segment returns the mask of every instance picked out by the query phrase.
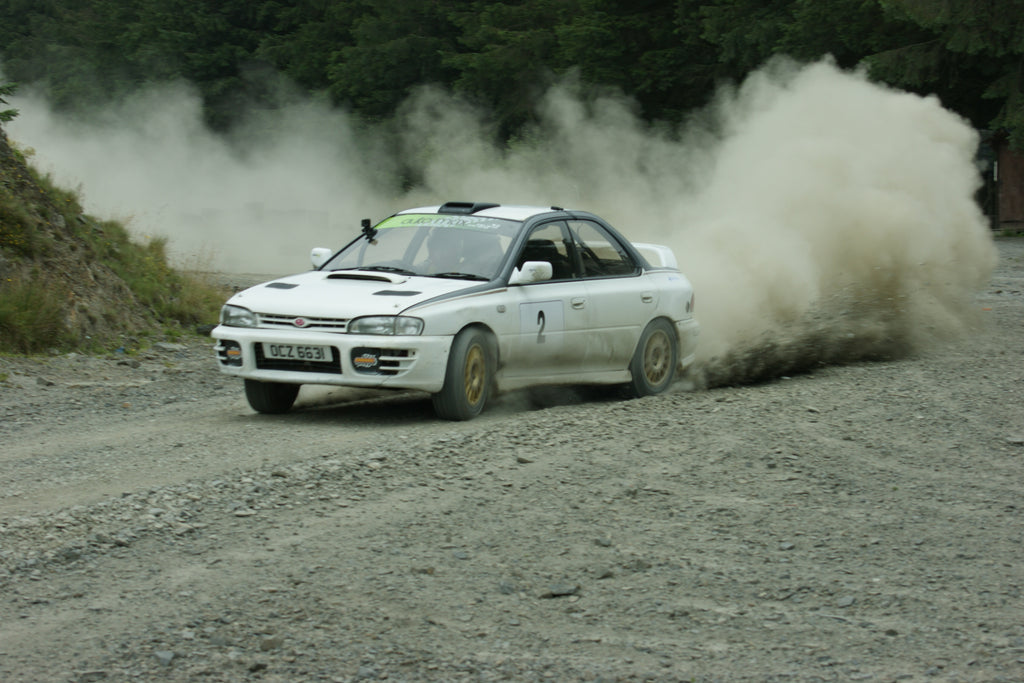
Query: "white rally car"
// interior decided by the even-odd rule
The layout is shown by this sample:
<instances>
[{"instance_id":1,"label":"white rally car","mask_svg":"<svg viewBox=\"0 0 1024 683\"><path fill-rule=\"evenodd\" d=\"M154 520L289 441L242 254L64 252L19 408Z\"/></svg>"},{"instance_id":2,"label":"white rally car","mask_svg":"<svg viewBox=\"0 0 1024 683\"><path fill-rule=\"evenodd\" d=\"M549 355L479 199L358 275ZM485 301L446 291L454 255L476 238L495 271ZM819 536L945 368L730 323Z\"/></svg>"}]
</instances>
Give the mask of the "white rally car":
<instances>
[{"instance_id":1,"label":"white rally car","mask_svg":"<svg viewBox=\"0 0 1024 683\"><path fill-rule=\"evenodd\" d=\"M693 315L694 292L668 247L630 243L596 215L572 210L450 201L443 205L402 211L373 226L364 219L362 233L338 252L318 247L311 254L314 270L268 282L237 293L223 306L219 325L212 332L220 370L244 378L248 403L261 414L289 411L302 384L422 390L431 393L438 416L462 421L478 415L493 392L543 384L624 384L635 397L663 392L693 360L699 326Z\"/></svg>"}]
</instances>

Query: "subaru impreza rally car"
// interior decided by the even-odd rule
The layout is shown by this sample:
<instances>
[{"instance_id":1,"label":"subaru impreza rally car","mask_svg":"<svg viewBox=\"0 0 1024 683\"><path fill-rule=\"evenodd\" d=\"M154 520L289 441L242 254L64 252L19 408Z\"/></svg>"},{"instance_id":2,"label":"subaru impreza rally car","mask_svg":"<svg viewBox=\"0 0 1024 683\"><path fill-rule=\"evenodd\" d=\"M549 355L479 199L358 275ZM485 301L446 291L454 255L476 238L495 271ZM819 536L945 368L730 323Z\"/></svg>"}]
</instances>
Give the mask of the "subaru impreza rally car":
<instances>
[{"instance_id":1,"label":"subaru impreza rally car","mask_svg":"<svg viewBox=\"0 0 1024 683\"><path fill-rule=\"evenodd\" d=\"M431 394L436 413L444 419L467 420L479 414L495 391L550 384L621 384L635 397L666 391L678 373L692 364L700 326L694 317L694 293L669 247L630 243L601 218L583 211L486 203L452 202L398 212L375 225L364 219L362 233L340 250L312 249L313 270L267 282L234 294L222 309L219 325L212 331L220 371L243 378L250 407L263 414L289 411L302 384L422 390Z\"/></svg>"}]
</instances>

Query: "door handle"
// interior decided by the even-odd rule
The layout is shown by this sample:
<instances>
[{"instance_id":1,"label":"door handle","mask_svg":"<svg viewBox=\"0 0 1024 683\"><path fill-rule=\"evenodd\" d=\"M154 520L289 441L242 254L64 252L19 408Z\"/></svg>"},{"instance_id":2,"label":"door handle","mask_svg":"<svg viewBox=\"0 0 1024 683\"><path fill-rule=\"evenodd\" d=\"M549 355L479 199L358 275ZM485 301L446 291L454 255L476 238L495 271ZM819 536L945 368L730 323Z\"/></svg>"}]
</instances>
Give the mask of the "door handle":
<instances>
[{"instance_id":1,"label":"door handle","mask_svg":"<svg viewBox=\"0 0 1024 683\"><path fill-rule=\"evenodd\" d=\"M641 299L643 303L651 303L655 300L652 292L643 292L641 295Z\"/></svg>"},{"instance_id":2,"label":"door handle","mask_svg":"<svg viewBox=\"0 0 1024 683\"><path fill-rule=\"evenodd\" d=\"M571 306L575 309L580 309L584 308L586 299L582 297L578 297L571 299Z\"/></svg>"}]
</instances>

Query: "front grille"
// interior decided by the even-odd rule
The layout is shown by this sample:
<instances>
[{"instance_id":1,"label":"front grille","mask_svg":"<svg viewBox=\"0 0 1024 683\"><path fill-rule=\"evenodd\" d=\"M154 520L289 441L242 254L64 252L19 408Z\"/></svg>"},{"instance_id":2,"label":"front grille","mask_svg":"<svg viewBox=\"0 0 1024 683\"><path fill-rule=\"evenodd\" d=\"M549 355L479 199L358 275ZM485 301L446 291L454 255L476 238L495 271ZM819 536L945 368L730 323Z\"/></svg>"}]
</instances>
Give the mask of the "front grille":
<instances>
[{"instance_id":1,"label":"front grille","mask_svg":"<svg viewBox=\"0 0 1024 683\"><path fill-rule=\"evenodd\" d=\"M264 370L275 370L335 374L341 374L340 356L336 347L331 347L331 361L315 361L284 359L269 359L265 357L261 344L254 344L256 368Z\"/></svg>"},{"instance_id":2,"label":"front grille","mask_svg":"<svg viewBox=\"0 0 1024 683\"><path fill-rule=\"evenodd\" d=\"M349 320L345 318L335 318L273 314L267 313L257 313L259 320L260 327L282 329L294 329L312 330L342 333L346 332ZM297 319L303 319L306 324L299 328L293 323Z\"/></svg>"}]
</instances>

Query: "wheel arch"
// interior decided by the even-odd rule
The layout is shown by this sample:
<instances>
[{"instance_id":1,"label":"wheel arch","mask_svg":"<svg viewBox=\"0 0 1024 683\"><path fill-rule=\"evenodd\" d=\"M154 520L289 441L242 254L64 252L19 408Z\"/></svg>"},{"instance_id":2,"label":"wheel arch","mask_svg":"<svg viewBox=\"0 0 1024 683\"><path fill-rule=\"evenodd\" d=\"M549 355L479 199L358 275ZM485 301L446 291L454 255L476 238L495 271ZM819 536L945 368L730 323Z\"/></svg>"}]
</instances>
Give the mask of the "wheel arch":
<instances>
[{"instance_id":1,"label":"wheel arch","mask_svg":"<svg viewBox=\"0 0 1024 683\"><path fill-rule=\"evenodd\" d=\"M637 341L639 345L643 332L653 323L660 320L665 321L672 330L672 335L676 345L677 351L679 350L680 341L679 332L673 319L666 314L660 314L654 316L645 323L641 330L641 334Z\"/></svg>"},{"instance_id":2,"label":"wheel arch","mask_svg":"<svg viewBox=\"0 0 1024 683\"><path fill-rule=\"evenodd\" d=\"M493 351L495 355L495 370L501 367L501 352L497 334L491 326L481 321L474 321L464 325L453 335L453 339L467 330L472 329L477 329L487 334L492 342Z\"/></svg>"}]
</instances>

